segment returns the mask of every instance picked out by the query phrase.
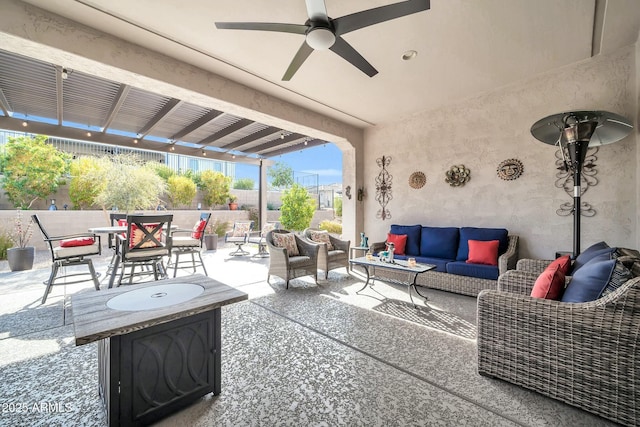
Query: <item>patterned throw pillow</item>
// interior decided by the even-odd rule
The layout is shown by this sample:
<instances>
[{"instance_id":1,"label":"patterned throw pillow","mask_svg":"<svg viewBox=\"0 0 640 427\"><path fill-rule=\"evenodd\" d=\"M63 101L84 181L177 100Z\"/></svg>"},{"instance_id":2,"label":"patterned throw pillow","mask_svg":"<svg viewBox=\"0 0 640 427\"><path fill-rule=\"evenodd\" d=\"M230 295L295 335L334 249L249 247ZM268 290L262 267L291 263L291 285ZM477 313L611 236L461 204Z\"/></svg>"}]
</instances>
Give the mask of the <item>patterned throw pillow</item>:
<instances>
[{"instance_id":1,"label":"patterned throw pillow","mask_svg":"<svg viewBox=\"0 0 640 427\"><path fill-rule=\"evenodd\" d=\"M263 227L261 233L261 237L266 237L267 233L270 231L275 229L275 223L266 223Z\"/></svg>"},{"instance_id":2,"label":"patterned throw pillow","mask_svg":"<svg viewBox=\"0 0 640 427\"><path fill-rule=\"evenodd\" d=\"M251 223L247 222L238 222L237 224L236 222L232 233L232 237L243 237L250 231L250 227Z\"/></svg>"},{"instance_id":3,"label":"patterned throw pillow","mask_svg":"<svg viewBox=\"0 0 640 427\"><path fill-rule=\"evenodd\" d=\"M129 244L129 248L133 248L141 242L146 235L136 224L131 224L131 235ZM136 249L143 248L151 248L160 246L152 240L147 240L140 246ZM144 227L148 232L152 232L159 224L145 224ZM154 238L159 242L161 238L161 228L153 234Z\"/></svg>"},{"instance_id":4,"label":"patterned throw pillow","mask_svg":"<svg viewBox=\"0 0 640 427\"><path fill-rule=\"evenodd\" d=\"M277 247L286 248L287 250L288 256L298 256L299 254L297 244L295 239L295 235L292 233L272 233L274 244Z\"/></svg>"},{"instance_id":5,"label":"patterned throw pillow","mask_svg":"<svg viewBox=\"0 0 640 427\"><path fill-rule=\"evenodd\" d=\"M319 243L325 243L329 251L334 249L327 231L315 231L311 230L310 233L310 237L312 241Z\"/></svg>"},{"instance_id":6,"label":"patterned throw pillow","mask_svg":"<svg viewBox=\"0 0 640 427\"><path fill-rule=\"evenodd\" d=\"M640 254L637 250L625 248L617 248L613 255L614 259L615 258L631 271L634 278L640 276Z\"/></svg>"},{"instance_id":7,"label":"patterned throw pillow","mask_svg":"<svg viewBox=\"0 0 640 427\"><path fill-rule=\"evenodd\" d=\"M191 237L192 238L196 239L200 239L204 231L206 224L206 220L199 220L194 226L192 230Z\"/></svg>"},{"instance_id":8,"label":"patterned throw pillow","mask_svg":"<svg viewBox=\"0 0 640 427\"><path fill-rule=\"evenodd\" d=\"M613 292L629 280L634 277L631 271L618 259L614 268L610 276L607 284L602 292L601 297Z\"/></svg>"}]
</instances>

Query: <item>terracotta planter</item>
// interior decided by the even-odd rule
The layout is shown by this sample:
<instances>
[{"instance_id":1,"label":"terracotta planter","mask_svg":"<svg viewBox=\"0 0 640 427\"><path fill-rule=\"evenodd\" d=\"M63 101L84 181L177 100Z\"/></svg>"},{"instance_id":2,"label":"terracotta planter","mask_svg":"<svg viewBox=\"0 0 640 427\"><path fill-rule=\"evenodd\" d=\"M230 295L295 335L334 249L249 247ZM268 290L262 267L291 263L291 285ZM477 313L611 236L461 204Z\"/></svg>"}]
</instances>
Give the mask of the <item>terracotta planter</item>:
<instances>
[{"instance_id":1,"label":"terracotta planter","mask_svg":"<svg viewBox=\"0 0 640 427\"><path fill-rule=\"evenodd\" d=\"M33 265L35 253L35 247L26 247L24 248L11 248L7 249L7 258L11 271L18 271L29 270L33 268Z\"/></svg>"},{"instance_id":2,"label":"terracotta planter","mask_svg":"<svg viewBox=\"0 0 640 427\"><path fill-rule=\"evenodd\" d=\"M218 236L214 234L212 235L205 235L203 239L206 250L217 250L218 242Z\"/></svg>"},{"instance_id":3,"label":"terracotta planter","mask_svg":"<svg viewBox=\"0 0 640 427\"><path fill-rule=\"evenodd\" d=\"M238 204L235 202L233 202L228 204L230 210L237 210L238 208Z\"/></svg>"}]
</instances>

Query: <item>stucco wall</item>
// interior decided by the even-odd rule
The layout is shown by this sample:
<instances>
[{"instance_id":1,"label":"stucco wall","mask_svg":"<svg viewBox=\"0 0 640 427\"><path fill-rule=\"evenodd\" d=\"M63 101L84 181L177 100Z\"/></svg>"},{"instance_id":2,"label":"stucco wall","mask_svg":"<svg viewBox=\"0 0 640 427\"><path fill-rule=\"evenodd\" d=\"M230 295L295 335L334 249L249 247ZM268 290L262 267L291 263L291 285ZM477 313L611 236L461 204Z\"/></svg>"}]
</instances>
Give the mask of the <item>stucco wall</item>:
<instances>
[{"instance_id":1,"label":"stucco wall","mask_svg":"<svg viewBox=\"0 0 640 427\"><path fill-rule=\"evenodd\" d=\"M540 118L563 111L591 109L612 111L635 121L637 100L635 58L637 49L633 46L610 55L598 57L542 75L528 81L437 110L418 114L400 122L369 129L365 132L364 180L366 189L364 228L371 241L383 240L391 224L419 224L437 226L477 226L504 227L521 237L521 257L553 257L556 250L572 250L572 216L562 217L555 214L558 207L572 198L556 186L555 148L538 141L530 135L530 126ZM593 218L582 218L582 249L595 241L606 240L610 245L637 247L637 126L629 137L617 143L601 147L597 155L598 185L589 189L582 198L596 209L597 213ZM376 219L376 212L381 208L375 199L375 179L380 170L375 161L383 155L392 156L388 170L393 177L392 199L388 206L392 216L389 220ZM498 164L508 158L518 158L524 165L524 176L514 181L503 181L495 174ZM444 180L446 171L455 164L463 164L471 170L471 181L461 188L450 187ZM417 191L408 185L409 175L416 170L427 175L427 184Z\"/></svg>"}]
</instances>

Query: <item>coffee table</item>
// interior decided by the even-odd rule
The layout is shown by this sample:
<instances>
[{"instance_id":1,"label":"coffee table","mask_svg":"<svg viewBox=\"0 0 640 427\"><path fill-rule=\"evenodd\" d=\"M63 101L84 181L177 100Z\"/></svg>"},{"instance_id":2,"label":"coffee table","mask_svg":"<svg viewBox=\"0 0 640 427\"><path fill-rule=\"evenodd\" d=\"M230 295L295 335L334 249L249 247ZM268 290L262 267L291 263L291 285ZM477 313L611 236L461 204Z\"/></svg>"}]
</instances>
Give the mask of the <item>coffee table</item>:
<instances>
[{"instance_id":1,"label":"coffee table","mask_svg":"<svg viewBox=\"0 0 640 427\"><path fill-rule=\"evenodd\" d=\"M384 278L384 280L399 283L408 286L409 295L414 308L417 308L412 296L412 287L416 294L427 300L427 296L420 293L416 285L416 280L418 275L437 267L431 264L418 264L410 267L406 261L402 260L396 260L392 263L387 262L374 258L370 260L365 257L358 257L350 260L351 265L357 265L362 267L366 273L367 279L363 287L355 293L359 293L372 283L375 278L375 268L397 271L408 274L408 281L403 281Z\"/></svg>"}]
</instances>

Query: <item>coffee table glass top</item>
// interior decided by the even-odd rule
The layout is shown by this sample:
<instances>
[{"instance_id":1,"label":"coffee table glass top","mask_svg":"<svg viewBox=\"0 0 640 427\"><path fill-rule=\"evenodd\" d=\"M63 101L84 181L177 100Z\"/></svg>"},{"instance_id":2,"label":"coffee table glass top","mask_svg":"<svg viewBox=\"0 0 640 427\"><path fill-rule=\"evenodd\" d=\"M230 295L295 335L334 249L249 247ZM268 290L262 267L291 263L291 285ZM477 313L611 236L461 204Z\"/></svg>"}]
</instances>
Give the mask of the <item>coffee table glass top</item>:
<instances>
[{"instance_id":1,"label":"coffee table glass top","mask_svg":"<svg viewBox=\"0 0 640 427\"><path fill-rule=\"evenodd\" d=\"M405 260L396 260L392 263L382 261L375 257L369 260L365 257L357 257L359 258L354 258L349 261L351 263L357 265L387 268L407 272L422 273L436 268L436 266L432 264L426 264L416 263L415 266L408 266L408 262Z\"/></svg>"}]
</instances>

